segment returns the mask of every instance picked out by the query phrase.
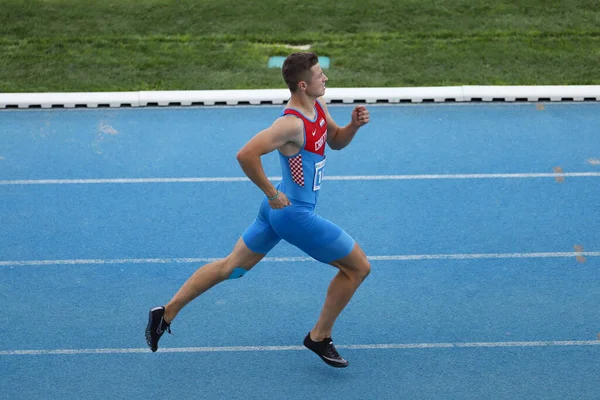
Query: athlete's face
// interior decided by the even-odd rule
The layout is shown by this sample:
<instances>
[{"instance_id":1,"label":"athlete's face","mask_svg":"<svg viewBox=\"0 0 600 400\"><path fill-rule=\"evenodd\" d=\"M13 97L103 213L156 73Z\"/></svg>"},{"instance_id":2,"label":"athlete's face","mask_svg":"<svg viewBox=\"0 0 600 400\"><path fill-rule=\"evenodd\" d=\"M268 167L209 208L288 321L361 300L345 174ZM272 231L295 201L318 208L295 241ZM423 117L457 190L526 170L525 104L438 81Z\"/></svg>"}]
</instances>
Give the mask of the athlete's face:
<instances>
[{"instance_id":1,"label":"athlete's face","mask_svg":"<svg viewBox=\"0 0 600 400\"><path fill-rule=\"evenodd\" d=\"M310 96L316 98L325 95L326 83L328 79L323 72L323 71L318 63L311 68L311 78L310 82L307 82L306 90L306 94Z\"/></svg>"}]
</instances>

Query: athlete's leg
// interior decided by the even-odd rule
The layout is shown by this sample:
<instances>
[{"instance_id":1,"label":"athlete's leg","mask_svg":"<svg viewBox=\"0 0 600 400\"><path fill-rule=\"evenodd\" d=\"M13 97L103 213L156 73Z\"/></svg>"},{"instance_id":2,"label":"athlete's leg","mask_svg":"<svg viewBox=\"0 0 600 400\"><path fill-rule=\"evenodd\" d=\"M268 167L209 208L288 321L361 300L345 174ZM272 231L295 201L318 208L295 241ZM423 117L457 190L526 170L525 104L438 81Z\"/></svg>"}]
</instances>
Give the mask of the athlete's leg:
<instances>
[{"instance_id":1,"label":"athlete's leg","mask_svg":"<svg viewBox=\"0 0 600 400\"><path fill-rule=\"evenodd\" d=\"M370 271L370 264L364 252L356 242L351 252L346 256L340 259L330 262L330 264L338 268L339 271L331 282L327 292L326 299L320 316L316 324L310 333L311 340L320 341L326 338L331 338L333 326L337 318L348 303L356 290L368 275Z\"/></svg>"},{"instance_id":2,"label":"athlete's leg","mask_svg":"<svg viewBox=\"0 0 600 400\"><path fill-rule=\"evenodd\" d=\"M214 261L199 268L183 285L171 300L166 304L164 317L165 321L169 323L174 319L181 309L194 299L212 287L230 277L235 268L241 268L247 271L257 264L266 254L251 251L241 238L240 238L234 248L230 255L222 259Z\"/></svg>"},{"instance_id":3,"label":"athlete's leg","mask_svg":"<svg viewBox=\"0 0 600 400\"><path fill-rule=\"evenodd\" d=\"M169 324L185 305L215 285L227 279L240 277L258 263L281 239L274 231L268 221L269 215L271 211L268 201L264 200L261 204L257 218L246 230L236 244L231 254L224 258L205 265L198 269L185 283L165 307L164 319Z\"/></svg>"},{"instance_id":4,"label":"athlete's leg","mask_svg":"<svg viewBox=\"0 0 600 400\"><path fill-rule=\"evenodd\" d=\"M310 336L312 340L317 341L330 337L334 322L347 304L358 287L370 272L370 264L365 254L358 244L344 231L338 226L313 212L314 206L296 203L291 206L270 214L270 223L277 235L296 246L315 259L336 267L340 270L330 284L321 314Z\"/></svg>"},{"instance_id":5,"label":"athlete's leg","mask_svg":"<svg viewBox=\"0 0 600 400\"><path fill-rule=\"evenodd\" d=\"M183 285L167 305L153 308L149 312L148 321L145 331L146 342L153 352L158 351L158 343L165 331L170 332L170 324L183 307L200 295L217 284L229 278L238 278L253 267L280 241L280 237L276 234L268 222L268 215L270 208L265 200L261 206L258 216L243 234L234 247L233 251L225 258L207 264L198 269Z\"/></svg>"}]
</instances>

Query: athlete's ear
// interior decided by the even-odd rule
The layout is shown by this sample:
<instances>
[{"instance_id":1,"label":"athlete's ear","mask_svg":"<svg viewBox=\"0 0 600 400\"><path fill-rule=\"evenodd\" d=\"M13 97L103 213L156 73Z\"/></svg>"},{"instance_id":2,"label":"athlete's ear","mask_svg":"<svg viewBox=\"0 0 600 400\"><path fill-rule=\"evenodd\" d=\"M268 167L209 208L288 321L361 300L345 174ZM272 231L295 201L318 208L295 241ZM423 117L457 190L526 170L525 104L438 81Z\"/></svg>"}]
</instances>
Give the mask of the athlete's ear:
<instances>
[{"instance_id":1,"label":"athlete's ear","mask_svg":"<svg viewBox=\"0 0 600 400\"><path fill-rule=\"evenodd\" d=\"M298 84L298 89L303 90L301 91L305 91L307 87L307 83L304 81L300 81Z\"/></svg>"}]
</instances>

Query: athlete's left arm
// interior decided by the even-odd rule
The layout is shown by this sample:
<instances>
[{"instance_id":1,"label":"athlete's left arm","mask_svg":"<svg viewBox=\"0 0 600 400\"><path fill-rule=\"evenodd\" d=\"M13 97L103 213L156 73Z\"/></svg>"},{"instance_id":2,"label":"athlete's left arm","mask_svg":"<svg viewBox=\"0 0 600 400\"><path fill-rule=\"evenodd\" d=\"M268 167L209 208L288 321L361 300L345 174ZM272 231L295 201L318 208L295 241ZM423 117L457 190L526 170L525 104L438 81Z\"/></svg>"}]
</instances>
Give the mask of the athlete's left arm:
<instances>
[{"instance_id":1,"label":"athlete's left arm","mask_svg":"<svg viewBox=\"0 0 600 400\"><path fill-rule=\"evenodd\" d=\"M370 121L368 109L364 106L356 106L352 112L351 117L351 122L347 125L343 127L338 126L331 116L324 99L320 98L319 100L326 114L327 124L327 142L330 148L334 150L340 150L347 146L353 139L360 127L365 125Z\"/></svg>"}]
</instances>

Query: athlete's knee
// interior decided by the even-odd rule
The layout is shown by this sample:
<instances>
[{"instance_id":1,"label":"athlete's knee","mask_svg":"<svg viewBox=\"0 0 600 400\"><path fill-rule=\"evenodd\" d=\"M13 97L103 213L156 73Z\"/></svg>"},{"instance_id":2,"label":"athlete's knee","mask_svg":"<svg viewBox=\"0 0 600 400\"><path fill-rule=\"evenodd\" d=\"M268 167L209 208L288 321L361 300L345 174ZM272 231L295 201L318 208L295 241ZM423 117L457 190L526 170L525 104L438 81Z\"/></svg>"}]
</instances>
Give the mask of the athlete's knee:
<instances>
[{"instance_id":1,"label":"athlete's knee","mask_svg":"<svg viewBox=\"0 0 600 400\"><path fill-rule=\"evenodd\" d=\"M222 275L224 279L237 279L242 277L254 266L240 266L238 262L237 262L230 256L225 258L222 270Z\"/></svg>"},{"instance_id":2,"label":"athlete's knee","mask_svg":"<svg viewBox=\"0 0 600 400\"><path fill-rule=\"evenodd\" d=\"M356 260L350 264L343 264L339 266L338 265L339 269L358 285L360 285L367 277L370 273L370 264L366 257Z\"/></svg>"},{"instance_id":3,"label":"athlete's knee","mask_svg":"<svg viewBox=\"0 0 600 400\"><path fill-rule=\"evenodd\" d=\"M242 277L258 263L264 256L264 254L254 253L252 252L243 245L238 245L230 255L225 258L222 267L223 279L237 279Z\"/></svg>"},{"instance_id":4,"label":"athlete's knee","mask_svg":"<svg viewBox=\"0 0 600 400\"><path fill-rule=\"evenodd\" d=\"M224 280L228 280L237 279L242 277L252 268L244 268L232 265L226 265L222 270L222 277Z\"/></svg>"},{"instance_id":5,"label":"athlete's knee","mask_svg":"<svg viewBox=\"0 0 600 400\"><path fill-rule=\"evenodd\" d=\"M357 268L356 269L359 278L361 282L365 280L370 273L371 269L370 263L366 257L366 255L359 263Z\"/></svg>"},{"instance_id":6,"label":"athlete's knee","mask_svg":"<svg viewBox=\"0 0 600 400\"><path fill-rule=\"evenodd\" d=\"M237 279L243 277L248 270L245 269L240 267L235 267L231 272L227 278L228 279Z\"/></svg>"},{"instance_id":7,"label":"athlete's knee","mask_svg":"<svg viewBox=\"0 0 600 400\"><path fill-rule=\"evenodd\" d=\"M234 247L233 251L226 257L220 261L220 273L223 280L240 278L255 266L266 255L262 253L257 253L249 249L242 239L241 237Z\"/></svg>"},{"instance_id":8,"label":"athlete's knee","mask_svg":"<svg viewBox=\"0 0 600 400\"><path fill-rule=\"evenodd\" d=\"M355 249L356 253L355 253L353 269L357 278L360 282L364 281L370 273L371 267L370 263L366 255L362 249L357 245Z\"/></svg>"}]
</instances>

